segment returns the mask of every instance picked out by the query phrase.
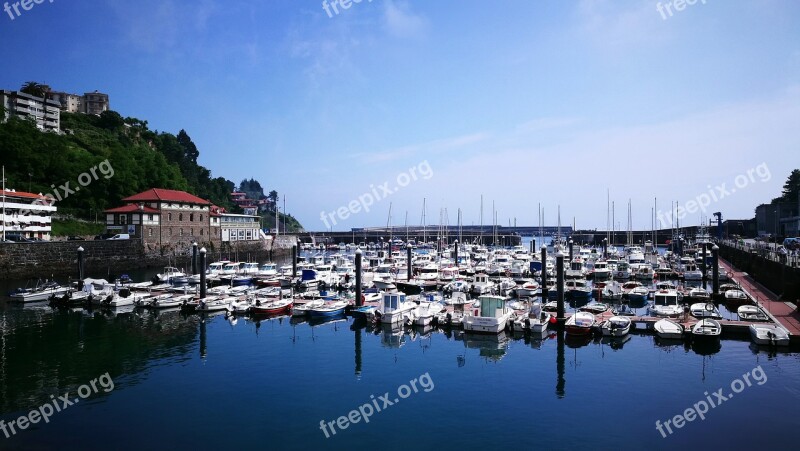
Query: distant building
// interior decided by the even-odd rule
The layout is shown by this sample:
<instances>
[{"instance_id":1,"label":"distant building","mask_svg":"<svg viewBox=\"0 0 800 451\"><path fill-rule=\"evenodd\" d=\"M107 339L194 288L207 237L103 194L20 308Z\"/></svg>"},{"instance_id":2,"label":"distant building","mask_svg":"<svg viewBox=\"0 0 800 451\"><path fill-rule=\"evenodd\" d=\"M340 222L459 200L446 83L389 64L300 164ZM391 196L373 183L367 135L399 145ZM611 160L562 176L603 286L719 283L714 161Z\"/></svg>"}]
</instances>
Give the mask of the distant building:
<instances>
[{"instance_id":1,"label":"distant building","mask_svg":"<svg viewBox=\"0 0 800 451\"><path fill-rule=\"evenodd\" d=\"M756 209L756 226L758 235L786 236L797 230L797 217L800 216L800 201L796 202L781 202L774 204L761 204Z\"/></svg>"},{"instance_id":2,"label":"distant building","mask_svg":"<svg viewBox=\"0 0 800 451\"><path fill-rule=\"evenodd\" d=\"M233 202L243 210L244 214L249 215L257 215L259 208L258 201L247 198L246 193L233 191L231 194L231 198Z\"/></svg>"},{"instance_id":3,"label":"distant building","mask_svg":"<svg viewBox=\"0 0 800 451\"><path fill-rule=\"evenodd\" d=\"M182 191L153 188L121 200L127 205L106 210L106 229L108 233L129 233L132 239L141 239L147 250L159 250L163 252L173 249L179 252L190 248L193 242L204 243L220 242L215 230L212 226L211 211L212 204L206 200Z\"/></svg>"},{"instance_id":4,"label":"distant building","mask_svg":"<svg viewBox=\"0 0 800 451\"><path fill-rule=\"evenodd\" d=\"M27 238L34 238L49 241L51 237L52 214L56 212L56 207L42 195L6 189L5 191L0 190L0 195L3 210L0 214L0 229L4 235L1 239Z\"/></svg>"},{"instance_id":5,"label":"distant building","mask_svg":"<svg viewBox=\"0 0 800 451\"><path fill-rule=\"evenodd\" d=\"M13 115L25 119L31 118L35 121L37 128L43 131L60 131L60 103L48 98L45 103L42 97L37 97L32 95L17 91L0 90L0 103L4 106L6 113L2 120L5 120L8 116Z\"/></svg>"},{"instance_id":6,"label":"distant building","mask_svg":"<svg viewBox=\"0 0 800 451\"><path fill-rule=\"evenodd\" d=\"M103 112L110 110L109 95L95 91L93 93L84 93L82 100L83 103L82 108L82 112L86 114L99 115Z\"/></svg>"},{"instance_id":7,"label":"distant building","mask_svg":"<svg viewBox=\"0 0 800 451\"><path fill-rule=\"evenodd\" d=\"M265 238L261 236L260 223L260 217L255 215L222 213L220 216L221 242L244 241L258 241Z\"/></svg>"},{"instance_id":8,"label":"distant building","mask_svg":"<svg viewBox=\"0 0 800 451\"><path fill-rule=\"evenodd\" d=\"M750 219L731 219L723 221L723 236L728 238L734 235L745 238L752 238L757 236L756 223L756 219L752 218Z\"/></svg>"},{"instance_id":9,"label":"distant building","mask_svg":"<svg viewBox=\"0 0 800 451\"><path fill-rule=\"evenodd\" d=\"M64 92L49 91L48 97L58 103L59 103L61 111L71 113L83 113L83 100L81 96Z\"/></svg>"}]
</instances>

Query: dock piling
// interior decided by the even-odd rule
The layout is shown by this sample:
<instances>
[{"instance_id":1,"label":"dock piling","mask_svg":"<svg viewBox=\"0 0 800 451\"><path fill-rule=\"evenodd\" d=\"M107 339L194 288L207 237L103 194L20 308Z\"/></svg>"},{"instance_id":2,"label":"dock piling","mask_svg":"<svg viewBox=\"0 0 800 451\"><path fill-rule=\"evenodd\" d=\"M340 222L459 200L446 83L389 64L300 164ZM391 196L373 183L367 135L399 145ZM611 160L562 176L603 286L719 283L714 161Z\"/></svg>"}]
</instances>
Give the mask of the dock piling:
<instances>
[{"instance_id":1,"label":"dock piling","mask_svg":"<svg viewBox=\"0 0 800 451\"><path fill-rule=\"evenodd\" d=\"M355 304L358 308L362 306L362 286L361 282L362 266L362 252L360 248L358 248L355 253L355 283L356 287L355 294Z\"/></svg>"},{"instance_id":2,"label":"dock piling","mask_svg":"<svg viewBox=\"0 0 800 451\"><path fill-rule=\"evenodd\" d=\"M206 265L206 252L207 252L205 247L200 249L199 261L200 273L200 299L206 299L206 273L205 269Z\"/></svg>"},{"instance_id":3,"label":"dock piling","mask_svg":"<svg viewBox=\"0 0 800 451\"><path fill-rule=\"evenodd\" d=\"M702 279L703 281L707 280L707 265L706 261L707 243L703 243L702 245L702 249L703 255L701 263L702 275Z\"/></svg>"},{"instance_id":4,"label":"dock piling","mask_svg":"<svg viewBox=\"0 0 800 451\"><path fill-rule=\"evenodd\" d=\"M198 247L198 243L193 241L192 246L192 260L191 264L192 268L192 275L194 275L198 274L197 267Z\"/></svg>"},{"instance_id":5,"label":"dock piling","mask_svg":"<svg viewBox=\"0 0 800 451\"><path fill-rule=\"evenodd\" d=\"M719 247L715 244L712 248L712 258L713 278L712 282L713 286L713 297L716 299L719 295Z\"/></svg>"},{"instance_id":6,"label":"dock piling","mask_svg":"<svg viewBox=\"0 0 800 451\"><path fill-rule=\"evenodd\" d=\"M297 252L297 246L296 244L292 246L292 276L293 280L296 276L297 264L298 253Z\"/></svg>"},{"instance_id":7,"label":"dock piling","mask_svg":"<svg viewBox=\"0 0 800 451\"><path fill-rule=\"evenodd\" d=\"M84 248L80 245L77 250L77 254L78 274L79 284L82 284L84 277Z\"/></svg>"},{"instance_id":8,"label":"dock piling","mask_svg":"<svg viewBox=\"0 0 800 451\"><path fill-rule=\"evenodd\" d=\"M407 243L406 247L407 251L407 279L409 282L412 278L412 248Z\"/></svg>"},{"instance_id":9,"label":"dock piling","mask_svg":"<svg viewBox=\"0 0 800 451\"><path fill-rule=\"evenodd\" d=\"M557 320L561 325L566 321L565 315L564 296L565 298L564 287L564 254L559 251L556 255L556 264L557 306Z\"/></svg>"},{"instance_id":10,"label":"dock piling","mask_svg":"<svg viewBox=\"0 0 800 451\"><path fill-rule=\"evenodd\" d=\"M542 304L546 303L548 299L549 295L549 291L547 287L547 272L546 268L547 256L547 247L543 244L541 248L541 259L542 263L541 276L541 290Z\"/></svg>"}]
</instances>

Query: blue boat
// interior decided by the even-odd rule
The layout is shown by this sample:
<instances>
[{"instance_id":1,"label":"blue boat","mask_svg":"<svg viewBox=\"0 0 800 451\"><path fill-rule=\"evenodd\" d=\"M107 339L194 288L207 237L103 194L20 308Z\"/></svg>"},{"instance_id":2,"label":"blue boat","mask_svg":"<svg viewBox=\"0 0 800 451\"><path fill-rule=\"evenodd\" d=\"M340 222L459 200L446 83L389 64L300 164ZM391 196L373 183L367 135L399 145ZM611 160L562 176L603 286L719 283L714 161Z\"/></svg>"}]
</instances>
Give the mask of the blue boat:
<instances>
[{"instance_id":1,"label":"blue boat","mask_svg":"<svg viewBox=\"0 0 800 451\"><path fill-rule=\"evenodd\" d=\"M355 318L361 317L366 318L368 314L373 313L377 308L377 306L364 306L353 309L350 314Z\"/></svg>"},{"instance_id":2,"label":"blue boat","mask_svg":"<svg viewBox=\"0 0 800 451\"><path fill-rule=\"evenodd\" d=\"M336 301L332 302L327 302L323 305L319 307L308 309L308 315L313 318L316 317L330 317L344 315L344 311L348 304L346 301Z\"/></svg>"}]
</instances>

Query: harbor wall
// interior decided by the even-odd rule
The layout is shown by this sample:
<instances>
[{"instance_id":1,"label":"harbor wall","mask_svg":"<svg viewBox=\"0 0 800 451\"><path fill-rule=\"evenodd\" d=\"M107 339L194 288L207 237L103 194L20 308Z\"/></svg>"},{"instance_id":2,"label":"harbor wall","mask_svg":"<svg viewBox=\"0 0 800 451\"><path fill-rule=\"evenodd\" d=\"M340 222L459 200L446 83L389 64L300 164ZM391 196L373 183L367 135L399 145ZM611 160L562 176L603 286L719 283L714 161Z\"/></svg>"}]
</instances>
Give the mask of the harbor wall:
<instances>
[{"instance_id":1,"label":"harbor wall","mask_svg":"<svg viewBox=\"0 0 800 451\"><path fill-rule=\"evenodd\" d=\"M52 276L61 277L77 277L77 249L81 246L84 250L85 274L110 273L120 273L134 269L153 267L161 267L169 265L187 268L191 262L191 248L179 253L175 252L165 255L155 252L146 252L140 240L85 240L83 241L60 241L25 243L0 243L0 279L48 278ZM296 242L296 236L282 236L273 244L273 239L256 242L224 242L217 248L209 248L207 257L208 263L222 259L261 262L286 259L291 253L291 248Z\"/></svg>"},{"instance_id":2,"label":"harbor wall","mask_svg":"<svg viewBox=\"0 0 800 451\"><path fill-rule=\"evenodd\" d=\"M796 302L800 297L800 268L793 268L784 264L762 257L755 252L738 249L720 243L720 256L741 270L747 273L762 285L779 296L781 300Z\"/></svg>"}]
</instances>

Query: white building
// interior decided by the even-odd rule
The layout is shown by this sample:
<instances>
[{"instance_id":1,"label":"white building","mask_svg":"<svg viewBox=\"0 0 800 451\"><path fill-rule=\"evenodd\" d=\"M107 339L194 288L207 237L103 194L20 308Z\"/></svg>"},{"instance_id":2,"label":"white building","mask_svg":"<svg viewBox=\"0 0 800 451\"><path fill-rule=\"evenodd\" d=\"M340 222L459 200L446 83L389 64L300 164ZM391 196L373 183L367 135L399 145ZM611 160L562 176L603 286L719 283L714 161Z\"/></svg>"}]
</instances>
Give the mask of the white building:
<instances>
[{"instance_id":1,"label":"white building","mask_svg":"<svg viewBox=\"0 0 800 451\"><path fill-rule=\"evenodd\" d=\"M258 241L266 238L260 228L260 217L255 215L237 214L221 213L219 217L219 221L221 233L221 242L240 241Z\"/></svg>"},{"instance_id":2,"label":"white building","mask_svg":"<svg viewBox=\"0 0 800 451\"><path fill-rule=\"evenodd\" d=\"M0 213L0 233L2 233L2 240L8 239L14 241L20 238L31 238L49 241L51 237L52 223L51 215L57 210L43 195L6 189L5 191L0 190L0 202L2 202L2 213Z\"/></svg>"},{"instance_id":3,"label":"white building","mask_svg":"<svg viewBox=\"0 0 800 451\"><path fill-rule=\"evenodd\" d=\"M59 132L60 128L60 103L48 98L45 105L42 98L17 91L0 90L0 102L4 107L7 115L14 115L24 119L33 118L38 128L44 131L52 131Z\"/></svg>"}]
</instances>

